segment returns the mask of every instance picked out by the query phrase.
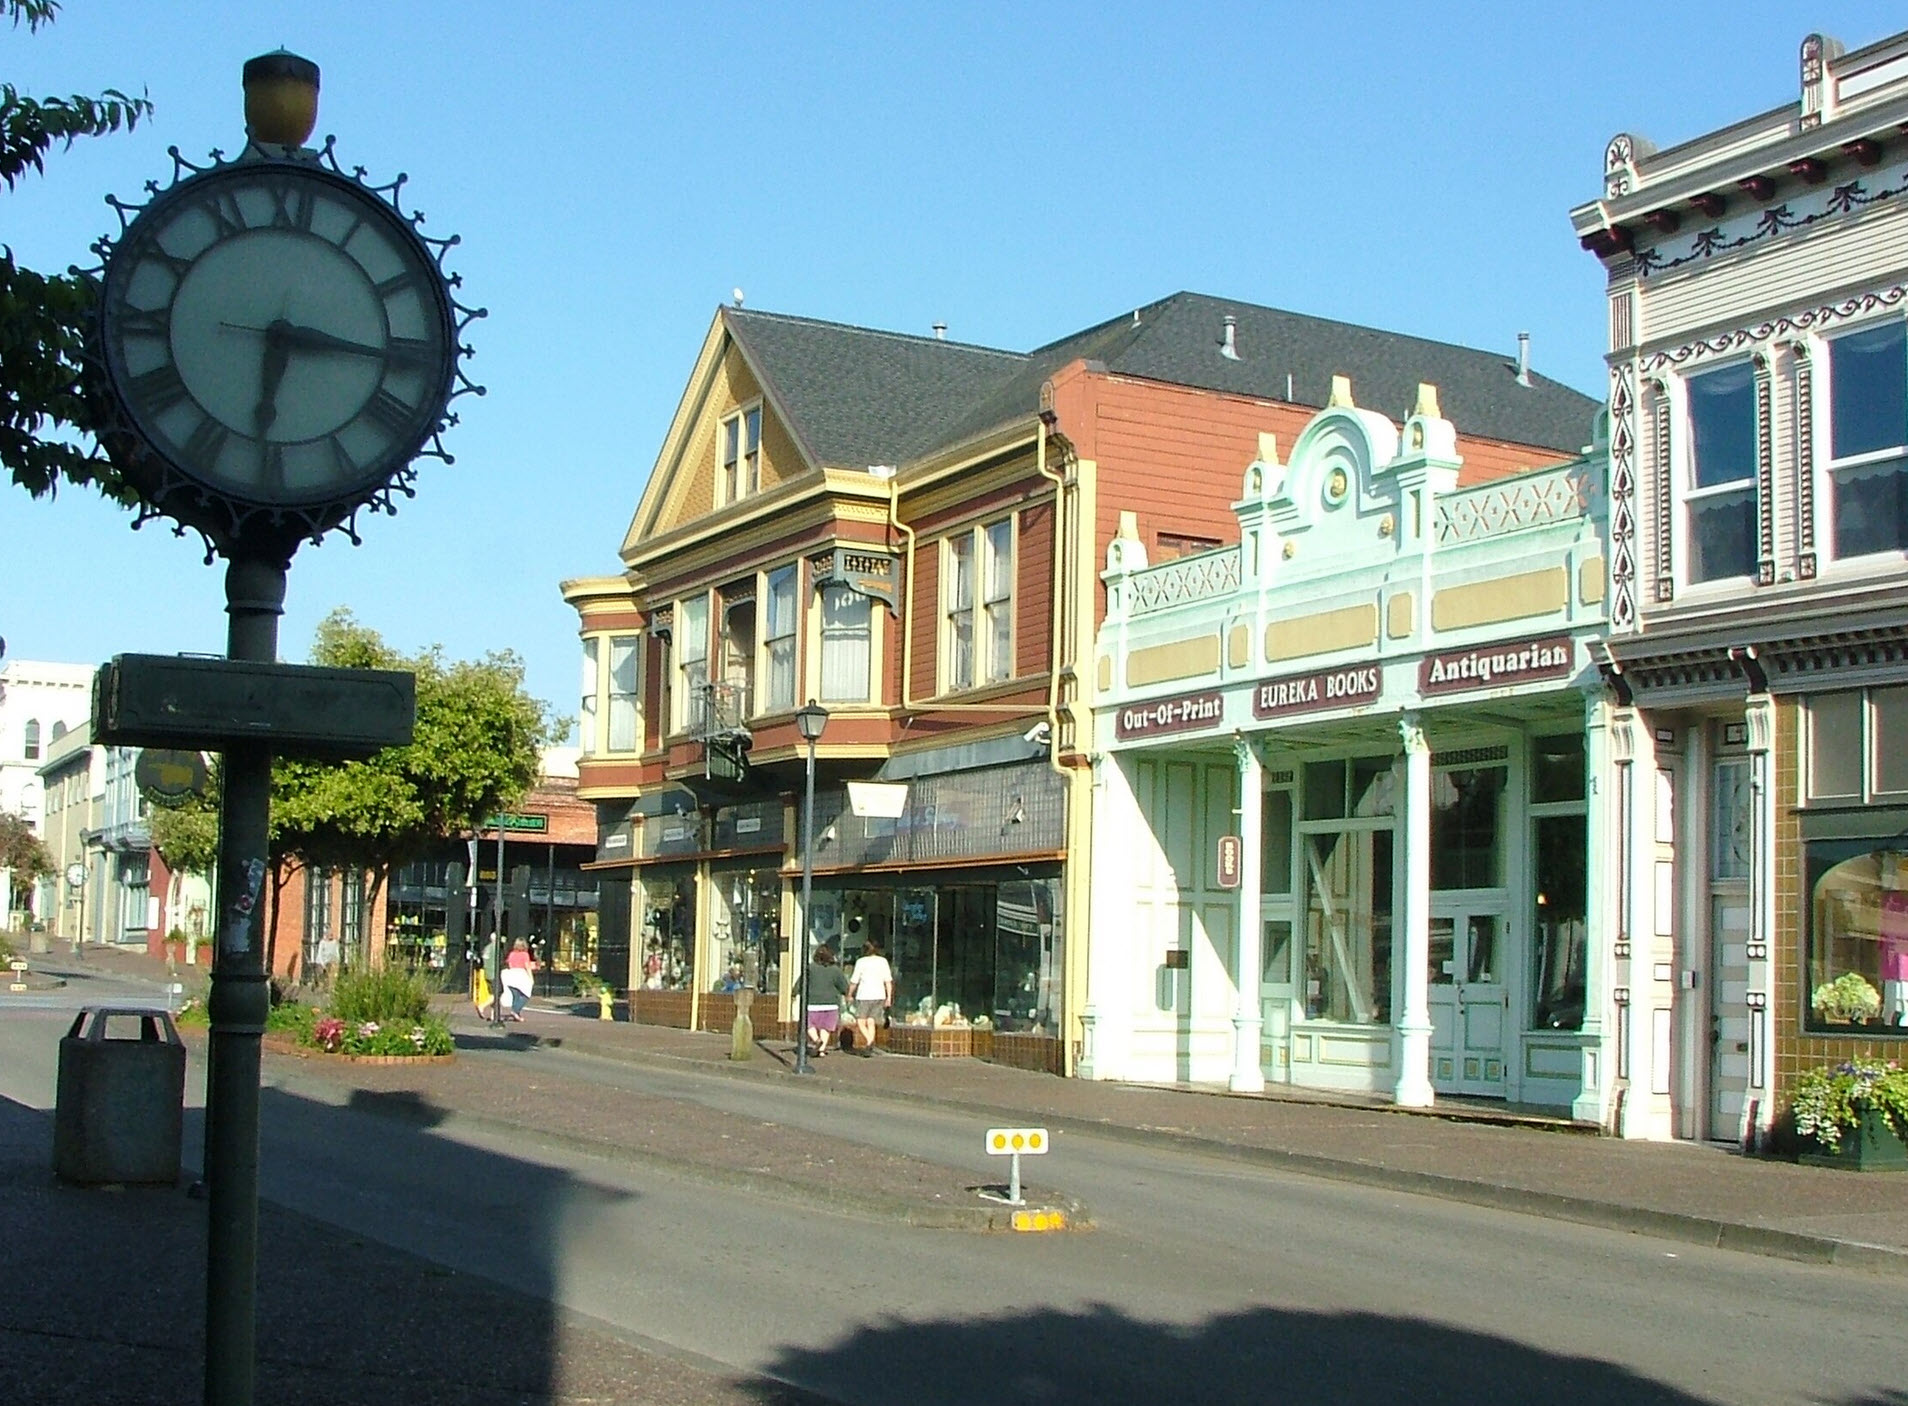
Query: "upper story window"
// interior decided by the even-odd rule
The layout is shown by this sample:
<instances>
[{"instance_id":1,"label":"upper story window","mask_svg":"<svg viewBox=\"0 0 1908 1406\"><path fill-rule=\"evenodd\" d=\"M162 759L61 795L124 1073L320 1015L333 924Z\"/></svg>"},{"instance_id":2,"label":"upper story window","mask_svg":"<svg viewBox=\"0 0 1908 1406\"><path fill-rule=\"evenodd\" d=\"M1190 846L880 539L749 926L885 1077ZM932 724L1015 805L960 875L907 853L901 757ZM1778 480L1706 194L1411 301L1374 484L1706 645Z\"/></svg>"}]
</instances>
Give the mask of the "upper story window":
<instances>
[{"instance_id":1,"label":"upper story window","mask_svg":"<svg viewBox=\"0 0 1908 1406\"><path fill-rule=\"evenodd\" d=\"M1757 499L1755 481L1758 445L1754 371L1748 361L1687 378L1690 453L1685 497L1688 580L1693 583L1753 575L1756 569Z\"/></svg>"},{"instance_id":2,"label":"upper story window","mask_svg":"<svg viewBox=\"0 0 1908 1406\"><path fill-rule=\"evenodd\" d=\"M1155 564L1200 554L1218 549L1222 544L1220 539L1173 532L1162 531L1156 534Z\"/></svg>"},{"instance_id":3,"label":"upper story window","mask_svg":"<svg viewBox=\"0 0 1908 1406\"><path fill-rule=\"evenodd\" d=\"M1011 517L950 537L947 542L944 600L946 622L943 653L943 687L954 691L1009 679L1013 672L1013 523Z\"/></svg>"},{"instance_id":4,"label":"upper story window","mask_svg":"<svg viewBox=\"0 0 1908 1406\"><path fill-rule=\"evenodd\" d=\"M599 745L597 732L600 640L595 637L584 638L580 689L579 720L579 746L583 755L593 755Z\"/></svg>"},{"instance_id":5,"label":"upper story window","mask_svg":"<svg viewBox=\"0 0 1908 1406\"><path fill-rule=\"evenodd\" d=\"M1806 699L1805 758L1806 798L1809 805L1849 805L1908 802L1908 752L1898 740L1908 736L1908 684L1889 687L1815 694Z\"/></svg>"},{"instance_id":6,"label":"upper story window","mask_svg":"<svg viewBox=\"0 0 1908 1406\"><path fill-rule=\"evenodd\" d=\"M39 760L41 753L41 729L38 719L28 719L24 726L24 760Z\"/></svg>"},{"instance_id":7,"label":"upper story window","mask_svg":"<svg viewBox=\"0 0 1908 1406\"><path fill-rule=\"evenodd\" d=\"M683 600L678 606L675 617L676 630L675 647L679 685L676 691L679 702L679 721L683 731L701 727L706 715L709 677L708 660L709 649L708 602L706 595Z\"/></svg>"},{"instance_id":8,"label":"upper story window","mask_svg":"<svg viewBox=\"0 0 1908 1406\"><path fill-rule=\"evenodd\" d=\"M821 599L821 670L820 695L822 702L861 702L869 699L872 650L872 599L841 584L824 588Z\"/></svg>"},{"instance_id":9,"label":"upper story window","mask_svg":"<svg viewBox=\"0 0 1908 1406\"><path fill-rule=\"evenodd\" d=\"M757 405L726 418L721 425L720 504L732 503L760 492L761 435L762 427L761 407Z\"/></svg>"},{"instance_id":10,"label":"upper story window","mask_svg":"<svg viewBox=\"0 0 1908 1406\"><path fill-rule=\"evenodd\" d=\"M613 636L609 641L608 700L608 728L607 749L612 752L634 752L640 749L639 708L639 666L641 637L637 635Z\"/></svg>"},{"instance_id":11,"label":"upper story window","mask_svg":"<svg viewBox=\"0 0 1908 1406\"><path fill-rule=\"evenodd\" d=\"M794 708L795 698L797 568L792 564L767 573L765 584L767 610L764 636L765 676L761 699L762 711L772 711Z\"/></svg>"},{"instance_id":12,"label":"upper story window","mask_svg":"<svg viewBox=\"0 0 1908 1406\"><path fill-rule=\"evenodd\" d=\"M1837 558L1908 549L1908 323L1897 320L1847 333L1829 341L1830 407L1830 470L1833 504L1832 545Z\"/></svg>"}]
</instances>

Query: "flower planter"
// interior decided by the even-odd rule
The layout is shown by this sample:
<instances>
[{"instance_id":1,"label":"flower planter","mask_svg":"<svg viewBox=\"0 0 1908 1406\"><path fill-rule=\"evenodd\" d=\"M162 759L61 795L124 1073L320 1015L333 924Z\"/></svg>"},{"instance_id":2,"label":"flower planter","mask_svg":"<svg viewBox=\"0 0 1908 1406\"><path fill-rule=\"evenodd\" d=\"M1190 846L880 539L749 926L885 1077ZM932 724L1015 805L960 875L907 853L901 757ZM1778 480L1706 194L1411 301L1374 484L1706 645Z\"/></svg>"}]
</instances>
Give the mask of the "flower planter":
<instances>
[{"instance_id":1,"label":"flower planter","mask_svg":"<svg viewBox=\"0 0 1908 1406\"><path fill-rule=\"evenodd\" d=\"M1908 1147L1885 1114L1876 1109L1865 1109L1858 1129L1844 1131L1837 1149L1830 1149L1818 1143L1798 1157L1803 1164L1852 1171L1908 1171Z\"/></svg>"}]
</instances>

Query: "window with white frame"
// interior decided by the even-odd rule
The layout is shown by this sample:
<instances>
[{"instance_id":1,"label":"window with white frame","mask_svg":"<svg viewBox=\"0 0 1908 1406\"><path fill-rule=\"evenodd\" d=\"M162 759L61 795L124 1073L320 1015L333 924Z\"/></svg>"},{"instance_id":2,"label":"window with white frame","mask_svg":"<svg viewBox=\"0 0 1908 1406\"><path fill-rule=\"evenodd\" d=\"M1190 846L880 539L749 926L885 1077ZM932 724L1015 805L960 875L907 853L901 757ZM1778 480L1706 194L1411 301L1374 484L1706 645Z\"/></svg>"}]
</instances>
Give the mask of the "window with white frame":
<instances>
[{"instance_id":1,"label":"window with white frame","mask_svg":"<svg viewBox=\"0 0 1908 1406\"><path fill-rule=\"evenodd\" d=\"M639 708L639 666L641 637L636 635L612 636L609 641L608 698L608 728L607 749L612 752L634 752L640 749Z\"/></svg>"},{"instance_id":2,"label":"window with white frame","mask_svg":"<svg viewBox=\"0 0 1908 1406\"><path fill-rule=\"evenodd\" d=\"M1756 569L1757 517L1756 470L1758 444L1754 368L1746 361L1689 377L1686 383L1690 449L1685 490L1687 580L1696 583L1753 575Z\"/></svg>"},{"instance_id":3,"label":"window with white frame","mask_svg":"<svg viewBox=\"0 0 1908 1406\"><path fill-rule=\"evenodd\" d=\"M675 651L680 682L678 689L681 725L686 730L699 728L704 722L708 701L708 661L709 641L707 596L699 596L680 602L675 614Z\"/></svg>"},{"instance_id":4,"label":"window with white frame","mask_svg":"<svg viewBox=\"0 0 1908 1406\"><path fill-rule=\"evenodd\" d=\"M766 577L765 684L761 696L761 710L770 711L793 708L795 703L797 608L797 569L793 564L769 572Z\"/></svg>"},{"instance_id":5,"label":"window with white frame","mask_svg":"<svg viewBox=\"0 0 1908 1406\"><path fill-rule=\"evenodd\" d=\"M1833 548L1836 558L1908 550L1908 324L1897 319L1844 334L1829 340L1829 434Z\"/></svg>"},{"instance_id":6,"label":"window with white frame","mask_svg":"<svg viewBox=\"0 0 1908 1406\"><path fill-rule=\"evenodd\" d=\"M721 461L720 465L721 503L732 503L760 492L760 471L762 422L761 407L757 405L725 418L720 431Z\"/></svg>"},{"instance_id":7,"label":"window with white frame","mask_svg":"<svg viewBox=\"0 0 1908 1406\"><path fill-rule=\"evenodd\" d=\"M583 648L579 712L579 744L582 755L593 755L598 749L597 718L600 640L594 636L583 639Z\"/></svg>"},{"instance_id":8,"label":"window with white frame","mask_svg":"<svg viewBox=\"0 0 1908 1406\"><path fill-rule=\"evenodd\" d=\"M1013 519L1007 518L947 539L944 598L943 687L952 691L1010 679L1013 672Z\"/></svg>"},{"instance_id":9,"label":"window with white frame","mask_svg":"<svg viewBox=\"0 0 1908 1406\"><path fill-rule=\"evenodd\" d=\"M825 586L821 596L821 701L826 702L859 702L868 700L872 651L872 599L843 585Z\"/></svg>"},{"instance_id":10,"label":"window with white frame","mask_svg":"<svg viewBox=\"0 0 1908 1406\"><path fill-rule=\"evenodd\" d=\"M41 727L38 719L28 719L24 726L24 760L39 760L41 753Z\"/></svg>"}]
</instances>

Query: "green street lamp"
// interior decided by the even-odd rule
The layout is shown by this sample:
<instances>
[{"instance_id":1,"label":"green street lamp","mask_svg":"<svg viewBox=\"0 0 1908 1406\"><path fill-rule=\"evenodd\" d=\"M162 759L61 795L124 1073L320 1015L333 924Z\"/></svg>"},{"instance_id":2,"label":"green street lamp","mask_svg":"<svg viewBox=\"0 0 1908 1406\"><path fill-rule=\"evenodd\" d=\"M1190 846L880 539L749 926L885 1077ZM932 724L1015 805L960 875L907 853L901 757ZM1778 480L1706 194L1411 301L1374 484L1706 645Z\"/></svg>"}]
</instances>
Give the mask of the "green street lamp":
<instances>
[{"instance_id":1,"label":"green street lamp","mask_svg":"<svg viewBox=\"0 0 1908 1406\"><path fill-rule=\"evenodd\" d=\"M816 745L828 721L828 712L811 698L794 716L798 733L806 743L806 778L802 840L803 861L802 878L801 952L797 971L802 985L794 1071L798 1074L813 1073L808 1057L807 1033L810 1015L810 995L808 977L813 930L812 913L812 887Z\"/></svg>"}]
</instances>

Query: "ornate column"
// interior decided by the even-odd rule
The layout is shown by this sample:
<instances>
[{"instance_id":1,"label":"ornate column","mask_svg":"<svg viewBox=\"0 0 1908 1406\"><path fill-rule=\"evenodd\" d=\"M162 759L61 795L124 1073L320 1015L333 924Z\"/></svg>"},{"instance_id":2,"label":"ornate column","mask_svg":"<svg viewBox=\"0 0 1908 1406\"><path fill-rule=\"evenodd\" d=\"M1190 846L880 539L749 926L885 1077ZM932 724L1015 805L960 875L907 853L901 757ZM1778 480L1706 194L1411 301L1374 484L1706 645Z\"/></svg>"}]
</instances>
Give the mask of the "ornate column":
<instances>
[{"instance_id":1,"label":"ornate column","mask_svg":"<svg viewBox=\"0 0 1908 1406\"><path fill-rule=\"evenodd\" d=\"M1431 753L1416 713L1405 713L1398 724L1405 758L1402 847L1405 867L1403 942L1398 958L1403 967L1403 1008L1396 1020L1400 1038L1400 1064L1393 1101L1402 1106L1429 1107L1435 1100L1429 1077L1431 1024L1428 1007L1431 769Z\"/></svg>"},{"instance_id":2,"label":"ornate column","mask_svg":"<svg viewBox=\"0 0 1908 1406\"><path fill-rule=\"evenodd\" d=\"M1233 744L1239 767L1240 827L1241 848L1238 905L1234 1066L1229 1081L1233 1092L1260 1092L1265 1087L1260 1053L1263 1021L1260 991L1262 923L1260 919L1262 880L1263 767L1256 748L1247 738L1235 736Z\"/></svg>"}]
</instances>

